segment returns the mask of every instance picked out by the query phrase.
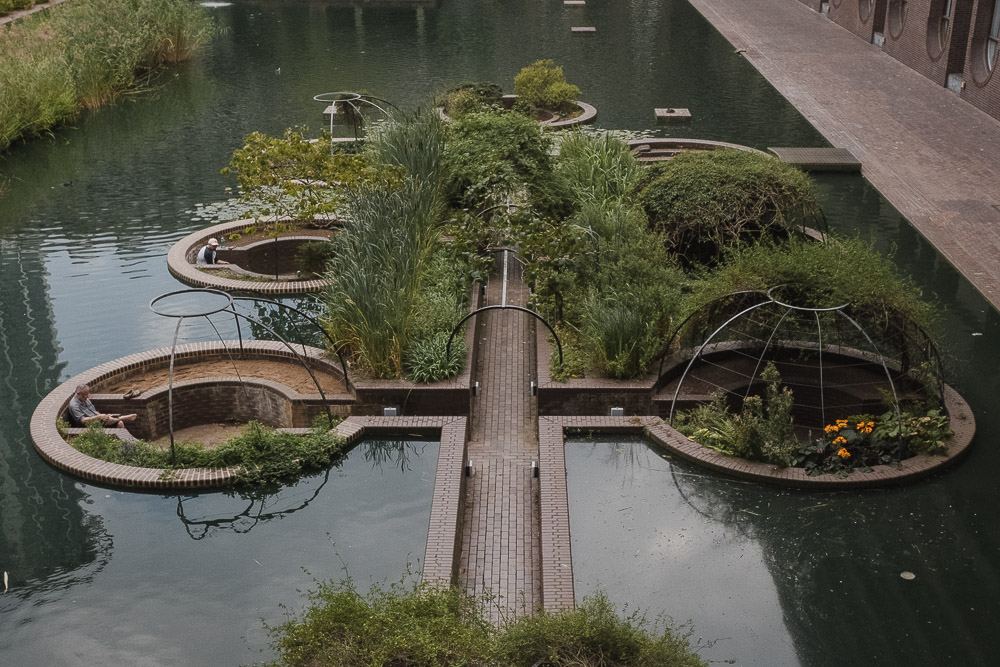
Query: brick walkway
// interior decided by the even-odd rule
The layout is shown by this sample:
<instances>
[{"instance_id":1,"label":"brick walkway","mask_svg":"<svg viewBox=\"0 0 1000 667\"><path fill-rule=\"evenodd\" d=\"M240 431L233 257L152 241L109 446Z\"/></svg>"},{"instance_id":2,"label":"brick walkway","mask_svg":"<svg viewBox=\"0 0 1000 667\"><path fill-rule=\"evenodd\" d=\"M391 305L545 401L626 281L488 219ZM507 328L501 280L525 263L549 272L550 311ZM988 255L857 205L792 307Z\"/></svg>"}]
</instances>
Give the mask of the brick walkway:
<instances>
[{"instance_id":1,"label":"brick walkway","mask_svg":"<svg viewBox=\"0 0 1000 667\"><path fill-rule=\"evenodd\" d=\"M1000 308L1000 169L995 147L1000 146L1000 123L977 109L796 0L690 0L694 6L835 146L847 148L863 162L863 174L995 307Z\"/></svg>"},{"instance_id":2,"label":"brick walkway","mask_svg":"<svg viewBox=\"0 0 1000 667\"><path fill-rule=\"evenodd\" d=\"M493 619L530 613L541 605L540 546L537 480L532 478L531 463L538 459L537 411L530 389L534 359L534 328L529 315L517 311L487 311L478 316L477 333L480 338L479 356L476 360L481 390L473 402L468 456L473 465L473 476L467 480L458 576L471 593L491 593L497 596L499 603L492 613ZM506 304L524 307L529 295L522 278L522 266L511 254L508 264ZM500 305L503 297L503 253L487 285L485 305Z\"/></svg>"}]
</instances>

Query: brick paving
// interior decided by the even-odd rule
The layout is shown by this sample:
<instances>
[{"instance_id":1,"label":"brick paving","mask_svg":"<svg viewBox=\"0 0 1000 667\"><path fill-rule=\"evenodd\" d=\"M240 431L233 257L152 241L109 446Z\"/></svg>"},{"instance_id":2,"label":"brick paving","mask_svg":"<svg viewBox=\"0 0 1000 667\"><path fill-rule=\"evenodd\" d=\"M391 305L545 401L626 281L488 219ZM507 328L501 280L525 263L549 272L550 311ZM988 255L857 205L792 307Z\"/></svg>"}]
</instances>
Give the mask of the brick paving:
<instances>
[{"instance_id":1,"label":"brick paving","mask_svg":"<svg viewBox=\"0 0 1000 667\"><path fill-rule=\"evenodd\" d=\"M473 401L471 429L467 450L474 474L466 482L458 576L470 593L489 593L497 596L498 604L491 610L494 621L530 613L541 606L541 571L537 482L532 476L531 463L538 458L537 411L530 390L534 357L534 326L529 315L512 309L483 312L476 325L479 347L476 363L481 390ZM506 304L525 307L529 292L523 281L521 264L512 258L508 262ZM485 305L500 305L503 298L503 258L502 252L486 287Z\"/></svg>"},{"instance_id":2,"label":"brick paving","mask_svg":"<svg viewBox=\"0 0 1000 667\"><path fill-rule=\"evenodd\" d=\"M693 5L835 146L846 148L863 163L863 174L996 308L1000 308L1000 192L1000 162L996 158L996 147L1000 145L1000 123L950 92L796 0L690 0Z\"/></svg>"}]
</instances>

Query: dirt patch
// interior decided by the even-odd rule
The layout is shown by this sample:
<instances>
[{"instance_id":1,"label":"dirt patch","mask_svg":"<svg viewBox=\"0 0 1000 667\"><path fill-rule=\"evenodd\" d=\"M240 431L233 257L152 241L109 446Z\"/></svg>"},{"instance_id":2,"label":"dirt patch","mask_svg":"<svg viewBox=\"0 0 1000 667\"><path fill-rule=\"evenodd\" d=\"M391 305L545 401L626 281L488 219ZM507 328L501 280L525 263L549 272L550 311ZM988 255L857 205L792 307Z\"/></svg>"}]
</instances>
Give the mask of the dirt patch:
<instances>
[{"instance_id":1,"label":"dirt patch","mask_svg":"<svg viewBox=\"0 0 1000 667\"><path fill-rule=\"evenodd\" d=\"M242 434L245 427L245 423L224 422L222 423L203 424L180 429L175 431L174 436L175 442L186 441L193 441L201 443L207 449L215 449L229 439ZM161 449L170 449L170 438L168 434L150 443Z\"/></svg>"},{"instance_id":2,"label":"dirt patch","mask_svg":"<svg viewBox=\"0 0 1000 667\"><path fill-rule=\"evenodd\" d=\"M317 389L308 372L295 361L251 360L208 360L174 367L174 382L213 377L234 377L266 379L282 384L302 394L318 394ZM122 394L133 389L144 392L169 383L169 367L151 371L112 383L96 385L94 389L95 393ZM347 393L342 381L328 372L312 369L324 393L328 395Z\"/></svg>"}]
</instances>

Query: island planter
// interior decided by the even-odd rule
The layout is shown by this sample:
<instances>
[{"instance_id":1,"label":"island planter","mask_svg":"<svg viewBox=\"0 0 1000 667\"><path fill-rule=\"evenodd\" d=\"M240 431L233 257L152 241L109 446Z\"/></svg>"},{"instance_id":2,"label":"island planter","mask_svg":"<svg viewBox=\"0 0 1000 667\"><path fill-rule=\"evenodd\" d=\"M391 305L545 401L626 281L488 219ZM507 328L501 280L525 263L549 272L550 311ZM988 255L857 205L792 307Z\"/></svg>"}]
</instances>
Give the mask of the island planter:
<instances>
[{"instance_id":1,"label":"island planter","mask_svg":"<svg viewBox=\"0 0 1000 667\"><path fill-rule=\"evenodd\" d=\"M334 225L323 227L309 223L300 224L295 228L272 235L267 229L274 221L258 221L251 219L241 219L211 226L192 233L175 243L170 249L167 256L168 271L187 285L216 289L229 292L240 291L254 292L269 296L312 293L324 290L330 282L324 278L305 278L296 274L295 257L298 248L305 243L331 239L340 227ZM231 263L227 265L196 265L197 255L211 238L215 238L224 244L218 250L218 259ZM278 223L288 224L287 219ZM248 228L254 232L247 234Z\"/></svg>"},{"instance_id":2,"label":"island planter","mask_svg":"<svg viewBox=\"0 0 1000 667\"><path fill-rule=\"evenodd\" d=\"M538 121L543 128L554 129L564 129L592 122L596 118L597 112L595 107L585 102L577 100L570 103L579 108L579 113L569 118L565 118L551 112L546 112L548 116ZM512 108L517 99L518 95L505 95L500 99L503 106L508 109ZM452 122L451 117L446 114L443 107L438 107L438 114L444 122Z\"/></svg>"}]
</instances>

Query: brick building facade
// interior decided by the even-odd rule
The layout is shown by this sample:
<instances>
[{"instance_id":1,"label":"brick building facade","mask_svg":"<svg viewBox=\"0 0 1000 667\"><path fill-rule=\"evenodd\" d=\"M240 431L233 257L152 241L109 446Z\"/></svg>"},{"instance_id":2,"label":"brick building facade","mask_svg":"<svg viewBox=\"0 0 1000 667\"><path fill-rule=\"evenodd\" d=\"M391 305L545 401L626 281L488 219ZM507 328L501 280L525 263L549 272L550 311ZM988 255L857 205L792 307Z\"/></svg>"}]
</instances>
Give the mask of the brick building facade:
<instances>
[{"instance_id":1,"label":"brick building facade","mask_svg":"<svg viewBox=\"0 0 1000 667\"><path fill-rule=\"evenodd\" d=\"M993 76L1000 63L1000 0L798 0L812 9L824 13L832 20L865 41L880 46L887 55L903 63L939 85L947 87L960 95L966 101L995 118L1000 119L1000 75Z\"/></svg>"}]
</instances>

